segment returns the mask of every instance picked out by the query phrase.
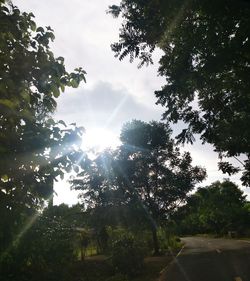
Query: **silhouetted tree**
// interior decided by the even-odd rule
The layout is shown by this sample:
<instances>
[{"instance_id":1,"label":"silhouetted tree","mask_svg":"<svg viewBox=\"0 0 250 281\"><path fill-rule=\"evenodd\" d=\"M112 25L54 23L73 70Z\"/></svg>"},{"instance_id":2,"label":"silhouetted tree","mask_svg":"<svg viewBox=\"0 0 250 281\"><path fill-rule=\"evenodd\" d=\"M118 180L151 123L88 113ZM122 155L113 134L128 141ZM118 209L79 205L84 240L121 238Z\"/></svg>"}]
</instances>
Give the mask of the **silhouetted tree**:
<instances>
[{"instance_id":1,"label":"silhouetted tree","mask_svg":"<svg viewBox=\"0 0 250 281\"><path fill-rule=\"evenodd\" d=\"M109 12L117 18L120 14L123 20L118 43L112 44L112 49L121 61L125 56L130 56L130 62L139 57L140 65L152 62L151 54L156 47L160 48L163 53L160 59L159 74L166 78L166 85L160 90L155 92L158 104L167 107L162 117L170 122L176 123L181 120L188 126L177 136L180 142L188 141L192 143L194 139L193 134L200 134L202 141L212 144L222 159L218 167L223 171L230 174L238 172L240 168L222 161L224 157L236 157L242 154L246 156L242 164L243 171L242 182L246 185L250 185L250 125L250 97L249 93L250 57L249 35L250 31L250 6L249 1L239 1L229 0L213 1L157 0L122 0L119 5L110 6Z\"/></svg>"},{"instance_id":2,"label":"silhouetted tree","mask_svg":"<svg viewBox=\"0 0 250 281\"><path fill-rule=\"evenodd\" d=\"M44 28L36 26L33 14L21 13L18 8L12 5L10 1L0 1L0 96L0 211L1 215L0 230L0 252L8 249L15 239L15 236L26 228L25 224L26 218L32 216L53 193L53 181L59 176L63 177L64 172L69 171L79 155L77 144L80 140L82 129L72 125L69 129L63 121L53 121L52 114L56 107L56 99L66 87L77 87L84 78L85 72L80 68L69 74L65 69L63 57L55 58L48 44L54 39L54 35L50 27Z\"/></svg>"},{"instance_id":3,"label":"silhouetted tree","mask_svg":"<svg viewBox=\"0 0 250 281\"><path fill-rule=\"evenodd\" d=\"M85 170L72 182L73 188L84 191L82 197L88 202L88 206L92 208L102 206L103 210L107 209L124 208L122 213L126 218L130 213L130 218L135 217L139 217L135 223L140 225L140 220L144 221L151 229L154 243L155 253L158 253L159 249L157 235L157 225L165 220L171 212L175 209L177 204L183 201L186 197L187 193L193 189L195 183L202 181L206 174L204 170L199 167L191 165L192 160L189 153L180 153L179 149L171 138L171 131L169 127L163 123L155 122L147 123L135 120L124 125L121 134L122 145L115 151L106 151L102 153L86 168L86 164L81 167ZM109 212L108 220L118 214L117 212ZM131 213L124 206L131 208L135 212Z\"/></svg>"},{"instance_id":4,"label":"silhouetted tree","mask_svg":"<svg viewBox=\"0 0 250 281\"><path fill-rule=\"evenodd\" d=\"M233 183L227 180L220 182L216 182L207 187L199 188L196 193L189 197L186 205L181 207L173 217L177 224L179 229L185 233L193 234L198 233L207 233L225 234L229 231L235 231L244 232L249 224L250 214L246 207L246 197L240 189Z\"/></svg>"}]
</instances>

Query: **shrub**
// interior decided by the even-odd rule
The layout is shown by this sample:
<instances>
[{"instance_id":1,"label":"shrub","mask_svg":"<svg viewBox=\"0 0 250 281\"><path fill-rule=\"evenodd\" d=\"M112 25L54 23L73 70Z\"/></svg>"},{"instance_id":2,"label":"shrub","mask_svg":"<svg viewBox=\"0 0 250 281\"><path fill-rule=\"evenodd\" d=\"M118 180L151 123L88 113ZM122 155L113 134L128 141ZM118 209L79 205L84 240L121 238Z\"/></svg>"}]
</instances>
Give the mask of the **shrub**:
<instances>
[{"instance_id":1,"label":"shrub","mask_svg":"<svg viewBox=\"0 0 250 281\"><path fill-rule=\"evenodd\" d=\"M127 236L128 237L123 237L113 243L112 250L112 255L111 257L112 263L115 268L119 273L124 274L128 276L133 276L137 274L141 271L143 265L144 253L144 249L142 245L136 241L133 237Z\"/></svg>"},{"instance_id":2,"label":"shrub","mask_svg":"<svg viewBox=\"0 0 250 281\"><path fill-rule=\"evenodd\" d=\"M119 273L105 280L108 281L129 281L128 277L126 275Z\"/></svg>"},{"instance_id":3,"label":"shrub","mask_svg":"<svg viewBox=\"0 0 250 281\"><path fill-rule=\"evenodd\" d=\"M76 259L74 242L75 240L75 232L71 227L62 221L53 217L49 217L41 214L33 223L31 227L25 231L21 237L14 242L12 246L8 252L0 262L0 268L1 280L6 280L10 281L15 280L49 280L66 280L67 278L66 273L70 264Z\"/></svg>"}]
</instances>

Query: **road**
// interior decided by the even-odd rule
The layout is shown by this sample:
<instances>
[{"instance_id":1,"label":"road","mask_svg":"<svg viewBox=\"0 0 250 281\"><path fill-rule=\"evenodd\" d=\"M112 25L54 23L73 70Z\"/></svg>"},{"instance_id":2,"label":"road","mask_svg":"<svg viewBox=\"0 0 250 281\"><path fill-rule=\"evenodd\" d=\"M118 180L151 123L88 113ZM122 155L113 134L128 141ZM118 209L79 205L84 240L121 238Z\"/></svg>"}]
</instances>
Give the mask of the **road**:
<instances>
[{"instance_id":1,"label":"road","mask_svg":"<svg viewBox=\"0 0 250 281\"><path fill-rule=\"evenodd\" d=\"M200 237L188 237L181 240L186 244L182 250L174 260L163 272L160 279L162 281L250 281L250 241L245 241L225 239L199 238Z\"/></svg>"}]
</instances>

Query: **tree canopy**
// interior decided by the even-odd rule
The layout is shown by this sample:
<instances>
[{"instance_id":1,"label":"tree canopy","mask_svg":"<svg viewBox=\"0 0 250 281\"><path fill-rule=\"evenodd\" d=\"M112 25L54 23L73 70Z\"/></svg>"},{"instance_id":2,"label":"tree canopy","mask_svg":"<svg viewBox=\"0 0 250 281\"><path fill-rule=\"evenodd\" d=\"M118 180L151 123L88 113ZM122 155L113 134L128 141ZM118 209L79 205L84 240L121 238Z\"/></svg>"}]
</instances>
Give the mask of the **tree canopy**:
<instances>
[{"instance_id":1,"label":"tree canopy","mask_svg":"<svg viewBox=\"0 0 250 281\"><path fill-rule=\"evenodd\" d=\"M250 5L248 1L239 1L229 0L213 1L155 0L142 1L138 0L122 0L119 5L111 5L109 12L116 17L120 15L123 19L119 40L117 43L112 44L112 49L120 60L129 55L131 61L138 57L141 65L152 62L152 52L157 47L163 51L160 61L159 74L166 79L166 84L162 89L155 92L157 103L167 108L162 118L174 123L182 121L187 125L178 136L179 141L194 141L194 134L200 134L202 141L212 144L222 157L236 157L240 155L245 155L245 159L242 163L243 174L242 179L243 184L250 185L250 126L250 96L249 92L250 56L249 34L250 30ZM234 167L228 162L222 162L218 166L223 172L234 173L239 171L240 167Z\"/></svg>"},{"instance_id":2,"label":"tree canopy","mask_svg":"<svg viewBox=\"0 0 250 281\"><path fill-rule=\"evenodd\" d=\"M80 140L82 129L75 126L67 127L63 121L56 121L51 117L56 107L56 98L68 87L77 87L81 80L85 80L85 72L80 67L70 74L66 71L63 57L55 58L48 45L55 38L51 28L36 27L33 14L23 13L9 1L0 1L0 116L0 209L2 216L1 221L0 250L9 245L15 232L20 231L20 223L25 221L26 215L31 215L40 208L45 199L49 198L53 192L53 182L59 176L63 177L64 171L69 171L79 155L77 144Z\"/></svg>"},{"instance_id":3,"label":"tree canopy","mask_svg":"<svg viewBox=\"0 0 250 281\"><path fill-rule=\"evenodd\" d=\"M189 153L185 153L181 154L179 149L171 138L171 130L168 125L155 121L148 123L137 120L124 124L120 137L122 144L116 151L106 151L102 153L95 159L87 163L85 159L82 164L83 171L79 173L77 178L72 181L73 188L83 191L83 199L86 200L90 208L102 207L102 211L111 209L106 222L119 213L113 210L121 209L120 213L124 216L139 217L136 221L137 226L141 223L150 227L156 237L156 227L170 215L179 203L183 202L189 192L194 188L195 184L202 181L206 174L205 170L196 166L192 166L192 159ZM155 243L155 251L158 251L157 245ZM129 223L134 223L132 218Z\"/></svg>"},{"instance_id":4,"label":"tree canopy","mask_svg":"<svg viewBox=\"0 0 250 281\"><path fill-rule=\"evenodd\" d=\"M174 220L177 225L177 229L183 233L193 234L198 233L206 233L227 234L228 231L238 231L242 235L249 225L250 214L246 207L246 197L237 185L227 180L220 182L215 182L209 186L200 188L192 195L187 200L187 204L183 206L177 211L173 217Z\"/></svg>"}]
</instances>

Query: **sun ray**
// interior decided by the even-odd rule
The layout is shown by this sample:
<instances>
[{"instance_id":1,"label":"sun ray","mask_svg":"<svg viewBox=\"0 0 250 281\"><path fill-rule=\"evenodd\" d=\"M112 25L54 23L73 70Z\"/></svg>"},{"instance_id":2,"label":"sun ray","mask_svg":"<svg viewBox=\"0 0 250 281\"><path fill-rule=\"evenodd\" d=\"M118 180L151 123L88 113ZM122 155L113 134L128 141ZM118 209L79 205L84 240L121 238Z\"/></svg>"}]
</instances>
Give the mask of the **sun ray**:
<instances>
[{"instance_id":1,"label":"sun ray","mask_svg":"<svg viewBox=\"0 0 250 281\"><path fill-rule=\"evenodd\" d=\"M44 205L40 210L35 212L33 215L28 218L23 226L19 232L20 233L17 233L13 240L7 248L0 256L0 260L7 256L10 251L11 251L13 247L17 246L23 236L32 226L36 221L43 211L47 206L48 205ZM53 192L49 198L48 199L48 203L53 197Z\"/></svg>"},{"instance_id":2,"label":"sun ray","mask_svg":"<svg viewBox=\"0 0 250 281\"><path fill-rule=\"evenodd\" d=\"M95 150L100 152L109 147L114 148L119 145L119 140L115 134L111 131L107 129L103 128L100 128L96 127L98 128L94 128L87 130L86 129L86 133L83 138L82 143L82 149L84 150L88 150L94 148Z\"/></svg>"},{"instance_id":3,"label":"sun ray","mask_svg":"<svg viewBox=\"0 0 250 281\"><path fill-rule=\"evenodd\" d=\"M128 95L125 95L118 104L115 108L106 122L104 126L104 128L108 128L108 127L114 118L118 113L123 105L126 101L128 97Z\"/></svg>"}]
</instances>

